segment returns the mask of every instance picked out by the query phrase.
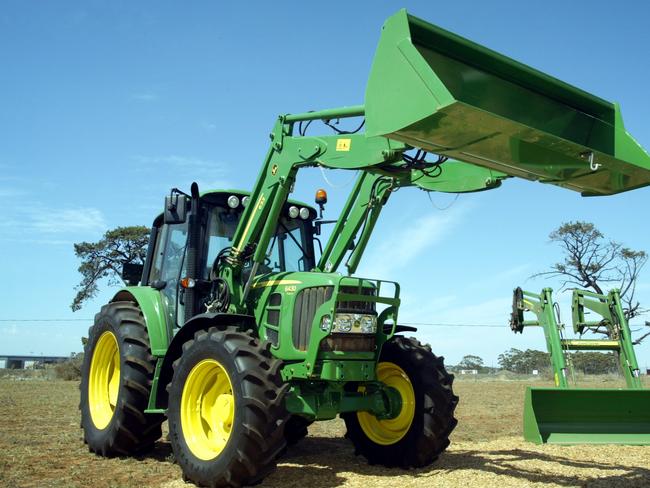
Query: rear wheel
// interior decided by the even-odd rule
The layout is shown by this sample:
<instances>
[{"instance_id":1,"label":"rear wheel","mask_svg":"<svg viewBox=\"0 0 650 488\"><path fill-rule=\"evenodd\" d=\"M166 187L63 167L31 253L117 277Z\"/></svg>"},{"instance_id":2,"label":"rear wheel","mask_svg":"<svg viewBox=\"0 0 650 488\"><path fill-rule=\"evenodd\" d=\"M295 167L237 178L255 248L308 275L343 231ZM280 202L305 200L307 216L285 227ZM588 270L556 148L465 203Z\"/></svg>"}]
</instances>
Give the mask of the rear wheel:
<instances>
[{"instance_id":1,"label":"rear wheel","mask_svg":"<svg viewBox=\"0 0 650 488\"><path fill-rule=\"evenodd\" d=\"M85 349L80 390L81 426L84 432L84 439L90 450L104 456L125 455L141 452L151 447L161 435L162 416L145 414L155 367L155 358L151 355L149 340L143 316L139 308L133 302L114 302L104 306L95 318L95 323L89 331L89 337Z\"/></svg>"},{"instance_id":2,"label":"rear wheel","mask_svg":"<svg viewBox=\"0 0 650 488\"><path fill-rule=\"evenodd\" d=\"M244 485L258 482L275 467L275 459L285 446L284 429L288 416L284 407L284 397L287 387L282 382L280 371L281 363L270 354L268 345L261 345L257 338L232 328L224 330L213 329L197 331L193 339L184 344L182 356L174 363L174 374L169 389L169 406L168 413L171 444L177 461L181 467L185 478L201 486L219 487Z\"/></svg>"},{"instance_id":3,"label":"rear wheel","mask_svg":"<svg viewBox=\"0 0 650 488\"><path fill-rule=\"evenodd\" d=\"M442 357L436 357L427 345L423 345L416 340L396 336L384 345L377 368L377 379L398 391L402 402L401 412L394 418L381 420L367 412L354 412L342 414L346 424L348 437L354 445L356 454L361 454L372 464L379 464L389 467L397 466L405 468L426 466L436 460L449 444L449 436L457 423L453 413L459 400L452 390L453 376L446 372Z\"/></svg>"}]
</instances>

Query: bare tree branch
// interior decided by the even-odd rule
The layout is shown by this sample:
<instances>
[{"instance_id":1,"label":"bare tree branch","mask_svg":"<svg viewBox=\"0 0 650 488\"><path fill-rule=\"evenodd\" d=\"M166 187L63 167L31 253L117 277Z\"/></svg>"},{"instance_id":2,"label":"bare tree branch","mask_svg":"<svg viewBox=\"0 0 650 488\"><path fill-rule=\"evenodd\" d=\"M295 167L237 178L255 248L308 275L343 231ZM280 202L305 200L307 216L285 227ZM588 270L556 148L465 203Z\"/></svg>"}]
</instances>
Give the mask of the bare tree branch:
<instances>
[{"instance_id":1,"label":"bare tree branch","mask_svg":"<svg viewBox=\"0 0 650 488\"><path fill-rule=\"evenodd\" d=\"M577 221L564 223L548 235L551 241L559 245L563 253L562 261L552 264L550 270L537 273L531 276L560 279L561 289L565 290L573 286L590 289L600 294L604 294L604 285L618 284L627 320L647 312L635 298L637 277L647 262L648 256L645 251L632 250L615 241L605 239L604 235L590 222ZM650 335L650 332L635 340L636 345ZM601 333L608 333L598 326L591 330Z\"/></svg>"}]
</instances>

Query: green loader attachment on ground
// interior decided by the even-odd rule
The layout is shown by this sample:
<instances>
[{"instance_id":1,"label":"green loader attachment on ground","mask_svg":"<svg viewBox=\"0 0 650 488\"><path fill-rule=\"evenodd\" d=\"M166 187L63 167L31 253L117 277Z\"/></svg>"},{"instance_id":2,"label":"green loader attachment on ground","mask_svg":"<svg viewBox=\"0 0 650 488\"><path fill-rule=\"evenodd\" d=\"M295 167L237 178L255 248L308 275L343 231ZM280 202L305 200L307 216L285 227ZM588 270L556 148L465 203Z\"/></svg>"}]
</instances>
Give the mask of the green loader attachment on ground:
<instances>
[{"instance_id":1,"label":"green loader attachment on ground","mask_svg":"<svg viewBox=\"0 0 650 488\"><path fill-rule=\"evenodd\" d=\"M543 328L554 373L556 388L527 388L524 405L524 438L533 443L580 444L617 444L650 445L650 390L643 389L638 366L631 339L629 326L623 312L618 291L613 289L607 296L583 290L573 290L573 330L581 336L585 331L605 330L609 339L568 339L564 337L564 326L556 315L556 306L553 301L551 288L545 288L540 295L517 288L514 293L510 327L515 332L522 332L526 326L539 326ZM618 351L621 369L626 380L627 388L606 389L569 387L569 376L571 368L570 356L566 353L577 350ZM585 321L585 308L599 315L601 320ZM536 320L526 320L523 312L531 312L536 315Z\"/></svg>"},{"instance_id":2,"label":"green loader attachment on ground","mask_svg":"<svg viewBox=\"0 0 650 488\"><path fill-rule=\"evenodd\" d=\"M367 86L365 100L367 136L382 135L431 152L524 178L558 185L581 193L586 196L613 194L648 185L650 181L650 156L625 130L619 106L595 96L500 54L410 15L404 9L387 20L376 52Z\"/></svg>"}]
</instances>

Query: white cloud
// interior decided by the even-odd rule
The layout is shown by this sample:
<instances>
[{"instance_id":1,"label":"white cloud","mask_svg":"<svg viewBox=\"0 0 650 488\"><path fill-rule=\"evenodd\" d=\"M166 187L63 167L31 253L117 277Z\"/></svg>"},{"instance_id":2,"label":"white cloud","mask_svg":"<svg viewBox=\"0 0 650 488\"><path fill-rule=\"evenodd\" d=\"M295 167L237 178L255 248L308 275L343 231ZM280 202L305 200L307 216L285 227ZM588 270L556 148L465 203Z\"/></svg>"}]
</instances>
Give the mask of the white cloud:
<instances>
[{"instance_id":1,"label":"white cloud","mask_svg":"<svg viewBox=\"0 0 650 488\"><path fill-rule=\"evenodd\" d=\"M42 244L68 244L71 242L58 236L78 235L102 233L107 229L107 223L101 211L95 208L88 207L66 208L50 208L41 205L29 207L19 207L14 210L13 220L0 220L0 228L2 232L1 240L16 242L30 242Z\"/></svg>"},{"instance_id":2,"label":"white cloud","mask_svg":"<svg viewBox=\"0 0 650 488\"><path fill-rule=\"evenodd\" d=\"M510 281L514 278L520 277L524 273L528 272L531 267L531 263L525 263L513 267L507 268L492 276L490 281L496 282L497 281Z\"/></svg>"},{"instance_id":3,"label":"white cloud","mask_svg":"<svg viewBox=\"0 0 650 488\"><path fill-rule=\"evenodd\" d=\"M364 268L357 274L361 275L368 274L379 278L390 279L394 271L405 268L408 264L419 256L421 252L432 246L447 236L455 225L459 223L460 216L465 212L465 206L456 206L444 212L434 213L415 220L406 230L389 234L382 235L382 241L363 262L368 264L368 268Z\"/></svg>"},{"instance_id":4,"label":"white cloud","mask_svg":"<svg viewBox=\"0 0 650 488\"><path fill-rule=\"evenodd\" d=\"M637 281L637 283L636 287L637 291L645 291L650 290L650 282L641 282Z\"/></svg>"},{"instance_id":5,"label":"white cloud","mask_svg":"<svg viewBox=\"0 0 650 488\"><path fill-rule=\"evenodd\" d=\"M0 197L14 197L21 196L27 194L27 192L23 190L15 188L1 188L0 186Z\"/></svg>"},{"instance_id":6,"label":"white cloud","mask_svg":"<svg viewBox=\"0 0 650 488\"><path fill-rule=\"evenodd\" d=\"M14 238L1 236L0 241L5 242L14 242L35 244L53 246L51 245L62 246L71 246L74 244L74 240L54 239L28 238Z\"/></svg>"},{"instance_id":7,"label":"white cloud","mask_svg":"<svg viewBox=\"0 0 650 488\"><path fill-rule=\"evenodd\" d=\"M137 93L131 94L131 99L140 102L153 102L158 100L158 95L152 92L140 92L142 93Z\"/></svg>"},{"instance_id":8,"label":"white cloud","mask_svg":"<svg viewBox=\"0 0 650 488\"><path fill-rule=\"evenodd\" d=\"M18 328L15 323L10 325L2 327L3 331L2 329L3 334L14 336L18 334Z\"/></svg>"},{"instance_id":9,"label":"white cloud","mask_svg":"<svg viewBox=\"0 0 650 488\"><path fill-rule=\"evenodd\" d=\"M200 158L176 155L156 156L145 156L139 155L131 158L135 163L133 167L136 171L141 171L150 173L155 170L157 174L164 176L164 187L167 192L172 186L188 189L191 183L196 180L202 190L232 187L232 185L227 176L229 172L227 165L216 161Z\"/></svg>"},{"instance_id":10,"label":"white cloud","mask_svg":"<svg viewBox=\"0 0 650 488\"><path fill-rule=\"evenodd\" d=\"M199 170L224 171L224 165L217 162L201 158L173 155L168 155L166 156L134 156L132 159L136 161L139 165L143 165L148 169L153 166L158 167L164 167L191 170Z\"/></svg>"},{"instance_id":11,"label":"white cloud","mask_svg":"<svg viewBox=\"0 0 650 488\"><path fill-rule=\"evenodd\" d=\"M43 233L81 233L99 231L103 231L108 227L101 211L94 208L74 208L76 209L50 210L45 213L41 212L32 214L32 220L31 224L34 230Z\"/></svg>"}]
</instances>

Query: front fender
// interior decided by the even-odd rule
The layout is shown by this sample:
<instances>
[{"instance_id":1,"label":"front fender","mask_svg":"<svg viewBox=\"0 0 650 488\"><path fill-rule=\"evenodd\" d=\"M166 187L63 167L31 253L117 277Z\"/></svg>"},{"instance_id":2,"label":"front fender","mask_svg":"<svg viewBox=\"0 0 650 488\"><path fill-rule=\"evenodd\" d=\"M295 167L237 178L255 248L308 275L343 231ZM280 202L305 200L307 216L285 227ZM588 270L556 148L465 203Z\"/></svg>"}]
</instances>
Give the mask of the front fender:
<instances>
[{"instance_id":1,"label":"front fender","mask_svg":"<svg viewBox=\"0 0 650 488\"><path fill-rule=\"evenodd\" d=\"M172 336L169 324L167 322L166 316L161 294L158 290L150 287L140 286L132 286L121 289L113 298L110 302L121 301L135 301L143 313L149 337L152 354L157 357L163 357L166 353Z\"/></svg>"},{"instance_id":2,"label":"front fender","mask_svg":"<svg viewBox=\"0 0 650 488\"><path fill-rule=\"evenodd\" d=\"M236 327L240 330L244 331L250 329L256 330L256 326L254 317L247 315L216 313L204 313L194 317L187 322L180 328L172 339L166 354L161 364L159 376L156 387L151 394L157 408L167 408L167 395L166 386L171 382L173 375L173 362L181 356L183 344L193 338L195 333L200 330L207 330L211 327L216 327L222 330L228 327Z\"/></svg>"}]
</instances>

